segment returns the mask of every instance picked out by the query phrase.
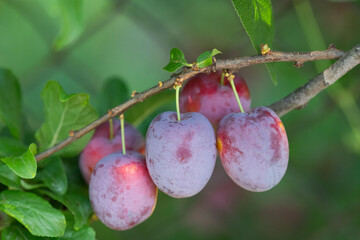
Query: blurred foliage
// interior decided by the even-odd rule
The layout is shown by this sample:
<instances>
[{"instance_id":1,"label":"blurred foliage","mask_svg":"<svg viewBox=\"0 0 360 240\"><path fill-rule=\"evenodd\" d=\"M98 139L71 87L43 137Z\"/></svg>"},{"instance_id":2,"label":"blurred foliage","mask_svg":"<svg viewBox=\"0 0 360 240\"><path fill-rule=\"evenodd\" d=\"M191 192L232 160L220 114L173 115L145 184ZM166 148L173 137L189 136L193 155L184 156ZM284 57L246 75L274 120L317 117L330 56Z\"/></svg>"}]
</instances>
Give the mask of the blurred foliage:
<instances>
[{"instance_id":1,"label":"blurred foliage","mask_svg":"<svg viewBox=\"0 0 360 240\"><path fill-rule=\"evenodd\" d=\"M67 93L83 92L90 94L90 104L97 107L100 115L106 113L107 109L128 99L133 90L140 92L167 79L170 75L161 68L168 63L170 49L176 47L181 49L189 62L194 62L203 51L216 48L223 52L217 57L223 59L256 54L230 0L197 1L185 0L181 1L99 0L76 1L44 0L0 0L0 68L7 69L18 78L20 87L15 84L9 90L0 84L0 99L8 99L6 93L16 100L11 102L17 105L10 120L4 120L1 113L6 110L0 109L0 135L2 141L13 136L19 138L27 146L35 141L33 134L45 121L41 92L49 80L57 80ZM358 66L330 88L341 93L333 96L323 92L300 111L293 111L282 118L287 131L290 145L290 160L287 173L279 185L270 191L262 193L251 193L237 188L226 175L220 164L216 166L213 177L201 193L189 199L173 199L160 193L157 205L152 217L133 229L123 232L111 231L98 221L92 223L97 239L314 239L360 239L360 233L360 142L354 135L354 128L340 101L350 95L357 112L360 106L360 72ZM305 1L299 0L279 0L272 3L275 38L271 49L285 51L302 51L315 50L312 44L323 41L327 45L333 42L339 49L348 50L360 40L360 1L309 1L314 15L304 12L301 18L295 7ZM290 63L276 63L277 86L273 85L264 65L249 67L239 71L249 85L253 106L269 105L305 83L319 72L314 63L305 63L304 67L297 69ZM64 196L42 189L37 194L49 196L50 203L57 208L62 203L73 212L64 215L70 223L82 228L77 232L68 226L65 235L74 240L81 230L91 238L95 238L92 229L84 225L89 214L89 202L83 198L87 194L77 166L77 157L62 159L70 185L81 185L82 189L70 189ZM126 120L135 124L144 135L152 118L161 111L175 109L174 90L169 90L138 105L125 113ZM15 174L6 178L6 165L1 165L0 183L19 189L19 180ZM321 35L309 34L305 30L316 26L304 25L301 19L314 17ZM10 236L15 232L28 232L19 225L13 225L4 232ZM13 147L19 156L27 149L17 142ZM0 214L1 226L8 225L9 219ZM22 96L9 94L10 90L15 92L20 91ZM0 146L0 157L7 155ZM66 182L62 176L56 180ZM22 137L19 128L25 131Z\"/></svg>"}]
</instances>

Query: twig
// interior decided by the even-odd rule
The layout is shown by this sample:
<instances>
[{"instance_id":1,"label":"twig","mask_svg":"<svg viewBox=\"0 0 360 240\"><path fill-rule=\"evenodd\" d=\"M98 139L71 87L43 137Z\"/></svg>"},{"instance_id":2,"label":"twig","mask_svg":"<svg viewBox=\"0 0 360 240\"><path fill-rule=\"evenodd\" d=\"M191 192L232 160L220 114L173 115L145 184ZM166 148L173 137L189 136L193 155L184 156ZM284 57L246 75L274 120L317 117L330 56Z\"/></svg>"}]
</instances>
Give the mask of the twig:
<instances>
[{"instance_id":1,"label":"twig","mask_svg":"<svg viewBox=\"0 0 360 240\"><path fill-rule=\"evenodd\" d=\"M337 61L323 72L307 83L301 87L297 89L284 98L276 102L269 106L272 109L280 116L284 115L290 111L294 109L298 109L304 107L309 101L326 88L334 83L340 78L357 65L360 64L360 44L353 48Z\"/></svg>"},{"instance_id":2,"label":"twig","mask_svg":"<svg viewBox=\"0 0 360 240\"><path fill-rule=\"evenodd\" d=\"M304 52L276 52L271 51L267 55L263 56L258 55L249 57L243 57L230 60L217 60L214 65L196 70L185 68L179 75L174 75L168 80L162 82L162 86L157 85L141 93L136 94L135 96L126 102L112 109L108 113L80 130L72 132L71 136L59 143L36 156L37 162L55 153L92 130L101 124L107 121L111 118L122 113L129 108L139 102L143 101L149 97L160 92L173 87L175 82L184 82L199 73L227 69L236 70L245 67L258 64L270 62L293 62L302 63L310 61L325 59L334 59L341 58L337 62L328 69L305 85L281 100L269 106L281 116L293 109L304 105L319 92L334 82L352 68L359 64L359 60L360 44L347 53L334 48L330 48L324 51Z\"/></svg>"}]
</instances>

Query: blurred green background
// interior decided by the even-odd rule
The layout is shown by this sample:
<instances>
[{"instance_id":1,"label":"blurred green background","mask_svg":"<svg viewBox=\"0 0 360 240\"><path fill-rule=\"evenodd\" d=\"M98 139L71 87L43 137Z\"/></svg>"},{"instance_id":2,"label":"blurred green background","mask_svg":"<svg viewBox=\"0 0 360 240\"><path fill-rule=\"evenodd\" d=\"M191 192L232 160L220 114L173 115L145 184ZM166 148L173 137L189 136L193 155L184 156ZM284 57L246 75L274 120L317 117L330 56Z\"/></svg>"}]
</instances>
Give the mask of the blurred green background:
<instances>
[{"instance_id":1,"label":"blurred green background","mask_svg":"<svg viewBox=\"0 0 360 240\"><path fill-rule=\"evenodd\" d=\"M177 47L181 49L189 62L193 62L200 53L215 48L223 52L218 58L230 58L256 54L243 28L230 0L184 0L180 1L100 0L0 0L0 67L10 68L20 80L23 99L24 117L31 133L39 128L44 119L40 94L48 80L57 80L68 93L79 92L90 93L90 102L104 114L105 110L100 108L102 86L110 78L122 78L131 90L142 91L168 78L170 74L161 69L168 63L170 48ZM92 224L97 233L97 239L360 239L360 70L359 65L328 90L314 99L303 110L291 112L282 118L287 131L290 147L290 159L287 172L280 184L270 191L262 193L253 193L240 189L226 175L219 162L210 181L200 194L188 199L173 199L160 193L157 206L151 218L133 229L123 232L110 231L98 221ZM286 51L324 50L332 42L340 49L347 50L360 43L360 1L298 1L278 0L272 1L275 27L275 41L272 49ZM252 106L269 105L305 83L330 64L330 60L316 63L307 63L301 68L294 68L291 63L276 63L278 86L274 86L264 66L254 66L238 71L248 82L252 98ZM163 102L162 109L175 107L175 102ZM141 130L144 134L146 127L143 123Z\"/></svg>"}]
</instances>

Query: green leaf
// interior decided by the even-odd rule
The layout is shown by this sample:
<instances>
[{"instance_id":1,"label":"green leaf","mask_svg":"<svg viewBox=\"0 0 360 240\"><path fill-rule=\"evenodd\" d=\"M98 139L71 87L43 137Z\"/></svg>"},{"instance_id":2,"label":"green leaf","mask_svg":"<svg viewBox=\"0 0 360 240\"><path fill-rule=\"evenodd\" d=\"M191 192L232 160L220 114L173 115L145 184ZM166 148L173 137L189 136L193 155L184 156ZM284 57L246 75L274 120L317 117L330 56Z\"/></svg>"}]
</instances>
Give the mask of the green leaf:
<instances>
[{"instance_id":1,"label":"green leaf","mask_svg":"<svg viewBox=\"0 0 360 240\"><path fill-rule=\"evenodd\" d=\"M20 189L21 185L20 184L20 177L13 172L6 164L0 161L0 183L5 185L16 189Z\"/></svg>"},{"instance_id":2,"label":"green leaf","mask_svg":"<svg viewBox=\"0 0 360 240\"><path fill-rule=\"evenodd\" d=\"M181 50L177 48L173 48L170 52L170 60L169 62L163 69L169 72L175 72L175 71L183 66L193 67L192 66L192 64L187 63L185 58L184 55Z\"/></svg>"},{"instance_id":3,"label":"green leaf","mask_svg":"<svg viewBox=\"0 0 360 240\"><path fill-rule=\"evenodd\" d=\"M82 32L83 30L83 21L82 12L83 0L57 0L56 2L58 5L59 14L61 25L61 29L54 42L54 46L55 50L60 50L76 41Z\"/></svg>"},{"instance_id":4,"label":"green leaf","mask_svg":"<svg viewBox=\"0 0 360 240\"><path fill-rule=\"evenodd\" d=\"M29 148L26 152L19 156L1 158L2 161L16 174L22 178L26 178L30 179L35 177L36 176L37 164L36 160L34 155L35 155L37 151L37 146L33 143L31 144L30 144Z\"/></svg>"},{"instance_id":5,"label":"green leaf","mask_svg":"<svg viewBox=\"0 0 360 240\"><path fill-rule=\"evenodd\" d=\"M89 219L92 213L92 208L89 201L88 194L88 193L80 189L71 189L64 195L59 195L54 193L47 190L39 190L38 189L39 193L44 194L59 202L69 209L69 211L73 214L75 221L74 225L74 229L78 230L83 226L88 223L88 219Z\"/></svg>"},{"instance_id":6,"label":"green leaf","mask_svg":"<svg viewBox=\"0 0 360 240\"><path fill-rule=\"evenodd\" d=\"M57 143L67 138L71 130L77 130L96 120L97 114L93 107L89 103L89 98L88 94L81 93L68 95L58 83L54 81L49 81L42 92L41 96L44 102L45 114L46 121L36 133L36 138L39 142L41 151L54 146ZM59 152L58 154L70 157L70 156L74 156L81 152L91 137L91 134L87 134Z\"/></svg>"},{"instance_id":7,"label":"green leaf","mask_svg":"<svg viewBox=\"0 0 360 240\"><path fill-rule=\"evenodd\" d=\"M213 51L207 51L201 54L200 55L197 59L197 65L199 68L203 68L209 66L213 64L213 57L216 55L222 53L219 50L215 49L211 50Z\"/></svg>"},{"instance_id":8,"label":"green leaf","mask_svg":"<svg viewBox=\"0 0 360 240\"><path fill-rule=\"evenodd\" d=\"M0 210L4 211L4 212L18 220L21 223L34 235L39 236L56 237L64 235L66 224L65 218L62 212L52 207L48 202L43 199L32 193L19 191L6 190L0 193Z\"/></svg>"},{"instance_id":9,"label":"green leaf","mask_svg":"<svg viewBox=\"0 0 360 240\"><path fill-rule=\"evenodd\" d=\"M40 240L47 239L49 238L38 237L33 235L26 229L22 226L16 223L15 223L10 226L2 231L1 236L3 240Z\"/></svg>"},{"instance_id":10,"label":"green leaf","mask_svg":"<svg viewBox=\"0 0 360 240\"><path fill-rule=\"evenodd\" d=\"M0 139L0 157L10 156L19 155L26 151L27 149L26 145L25 147L20 141L10 138L2 137Z\"/></svg>"},{"instance_id":11,"label":"green leaf","mask_svg":"<svg viewBox=\"0 0 360 240\"><path fill-rule=\"evenodd\" d=\"M19 83L17 79L13 73L9 70L0 68L0 122L3 122L5 126L9 128L11 134L16 138L20 138L21 124L21 92Z\"/></svg>"},{"instance_id":12,"label":"green leaf","mask_svg":"<svg viewBox=\"0 0 360 240\"><path fill-rule=\"evenodd\" d=\"M268 44L271 49L274 37L274 31L272 9L271 0L232 0L233 5L236 11L240 18L241 22L253 45L259 54L261 52L260 49L261 44ZM269 64L266 64L271 77L276 86L276 80L273 66L269 66Z\"/></svg>"},{"instance_id":13,"label":"green leaf","mask_svg":"<svg viewBox=\"0 0 360 240\"><path fill-rule=\"evenodd\" d=\"M66 219L67 223L67 227L64 235L59 239L64 240L77 240L82 239L91 240L95 240L95 231L89 226L85 225L80 228L81 229L75 230L74 225L74 220L72 216L67 212L65 212Z\"/></svg>"},{"instance_id":14,"label":"green leaf","mask_svg":"<svg viewBox=\"0 0 360 240\"><path fill-rule=\"evenodd\" d=\"M112 77L105 82L102 87L99 98L99 110L102 112L107 112L107 110L111 109L116 106L124 102L129 99L130 95L130 93L125 81L120 78L116 77Z\"/></svg>"},{"instance_id":15,"label":"green leaf","mask_svg":"<svg viewBox=\"0 0 360 240\"><path fill-rule=\"evenodd\" d=\"M42 181L49 189L58 194L62 195L66 193L68 185L67 179L64 166L60 157L56 156L54 156L46 159L40 162L41 167L43 167L38 172L36 179L38 179Z\"/></svg>"}]
</instances>

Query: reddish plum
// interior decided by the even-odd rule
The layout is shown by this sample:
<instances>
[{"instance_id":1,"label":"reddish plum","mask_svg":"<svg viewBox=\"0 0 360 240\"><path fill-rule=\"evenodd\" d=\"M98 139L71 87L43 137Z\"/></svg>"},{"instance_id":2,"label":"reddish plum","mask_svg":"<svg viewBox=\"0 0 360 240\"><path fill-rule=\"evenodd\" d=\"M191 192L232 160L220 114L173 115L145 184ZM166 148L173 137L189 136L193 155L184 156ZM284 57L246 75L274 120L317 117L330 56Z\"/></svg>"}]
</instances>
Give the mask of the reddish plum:
<instances>
[{"instance_id":1,"label":"reddish plum","mask_svg":"<svg viewBox=\"0 0 360 240\"><path fill-rule=\"evenodd\" d=\"M233 113L226 116L220 121L217 133L217 143L221 161L224 168L227 173L234 182L247 190L260 192L268 190L277 185L284 175L287 168L289 156L288 139L283 124L278 116L271 109L264 107L258 107L253 109L249 114L245 113Z\"/></svg>"},{"instance_id":2,"label":"reddish plum","mask_svg":"<svg viewBox=\"0 0 360 240\"><path fill-rule=\"evenodd\" d=\"M83 151L80 156L79 164L83 176L86 182L89 182L90 176L94 168L98 161L107 155L116 151L121 151L122 149L121 131L120 120L115 118L113 121L113 139L110 140L109 123L107 122L99 126L96 130L92 138ZM137 131L134 127L127 123L126 123L124 128L125 136L126 150L131 150L139 152L144 153L145 144L141 133Z\"/></svg>"},{"instance_id":3,"label":"reddish plum","mask_svg":"<svg viewBox=\"0 0 360 240\"><path fill-rule=\"evenodd\" d=\"M209 74L203 73L197 75L188 81L182 91L180 97L180 112L199 112L209 119L213 126L216 127L221 119L228 114L235 112L241 112L230 84L226 77L224 79L224 85L220 85L222 72L214 72ZM235 76L234 81L235 86L245 112L250 110L251 101L248 87L245 81L241 77Z\"/></svg>"},{"instance_id":4,"label":"reddish plum","mask_svg":"<svg viewBox=\"0 0 360 240\"><path fill-rule=\"evenodd\" d=\"M177 114L174 112L164 112L156 117L151 123L148 129L146 137L146 159L149 173L154 182L160 190L169 195L176 198L181 198L193 196L202 190L212 175L216 159L216 143L214 131L210 122L204 116L199 113L189 113L181 114L181 121L177 121Z\"/></svg>"},{"instance_id":5,"label":"reddish plum","mask_svg":"<svg viewBox=\"0 0 360 240\"><path fill-rule=\"evenodd\" d=\"M116 152L108 155L99 161L94 170L91 176L89 186L89 194L91 203L94 211L97 216L104 224L113 229L118 230L125 230L133 227L139 224L149 218L155 208L157 196L157 188L149 176L144 156L136 152L131 151L127 151L125 155L120 152Z\"/></svg>"}]
</instances>

